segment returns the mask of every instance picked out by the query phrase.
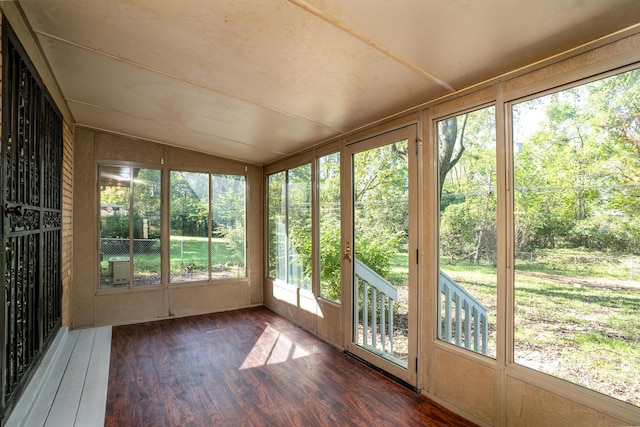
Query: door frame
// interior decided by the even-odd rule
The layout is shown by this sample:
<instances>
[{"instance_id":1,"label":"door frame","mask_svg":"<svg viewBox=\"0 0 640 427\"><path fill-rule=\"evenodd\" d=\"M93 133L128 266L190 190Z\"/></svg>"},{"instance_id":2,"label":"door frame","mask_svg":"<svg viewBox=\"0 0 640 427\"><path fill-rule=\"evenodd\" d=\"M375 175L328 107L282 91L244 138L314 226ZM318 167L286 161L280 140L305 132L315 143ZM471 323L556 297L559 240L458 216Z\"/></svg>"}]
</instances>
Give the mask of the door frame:
<instances>
[{"instance_id":1,"label":"door frame","mask_svg":"<svg viewBox=\"0 0 640 427\"><path fill-rule=\"evenodd\" d=\"M417 387L419 319L419 271L418 267L419 233L418 203L419 191L418 145L420 139L418 135L419 127L417 122L411 122L379 133L375 133L347 143L343 146L341 177L343 190L341 198L342 212L342 256L341 261L342 269L343 341L345 350L367 363L373 365L410 386ZM353 154L382 146L404 139L408 140L409 214L409 269L408 322L409 326L407 367L405 368L366 350L354 343L352 337L354 313L353 305L354 295L353 283L354 273L354 262L344 252L353 247L354 238L353 203Z\"/></svg>"}]
</instances>

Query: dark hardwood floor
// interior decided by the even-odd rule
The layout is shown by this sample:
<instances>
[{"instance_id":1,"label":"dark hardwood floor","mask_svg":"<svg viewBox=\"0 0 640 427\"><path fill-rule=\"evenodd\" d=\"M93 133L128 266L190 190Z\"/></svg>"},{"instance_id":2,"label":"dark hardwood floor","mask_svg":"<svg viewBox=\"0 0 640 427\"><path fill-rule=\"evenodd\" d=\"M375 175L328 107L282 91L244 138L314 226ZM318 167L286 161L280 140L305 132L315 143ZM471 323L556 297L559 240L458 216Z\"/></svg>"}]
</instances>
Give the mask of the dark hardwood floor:
<instances>
[{"instance_id":1,"label":"dark hardwood floor","mask_svg":"<svg viewBox=\"0 0 640 427\"><path fill-rule=\"evenodd\" d=\"M251 309L117 327L113 327L105 426L351 426L470 426L474 425L426 398L396 383L350 357L266 308Z\"/></svg>"}]
</instances>

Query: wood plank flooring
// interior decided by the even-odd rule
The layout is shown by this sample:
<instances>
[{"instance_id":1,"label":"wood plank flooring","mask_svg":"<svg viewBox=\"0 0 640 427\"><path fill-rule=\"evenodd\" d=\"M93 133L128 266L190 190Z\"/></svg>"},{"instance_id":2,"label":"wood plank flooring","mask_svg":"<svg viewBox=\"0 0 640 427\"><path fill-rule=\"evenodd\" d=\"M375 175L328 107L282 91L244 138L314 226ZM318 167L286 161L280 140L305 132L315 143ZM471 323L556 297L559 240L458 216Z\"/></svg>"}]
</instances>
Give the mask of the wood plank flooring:
<instances>
[{"instance_id":1,"label":"wood plank flooring","mask_svg":"<svg viewBox=\"0 0 640 427\"><path fill-rule=\"evenodd\" d=\"M422 396L402 386L347 356L342 352L265 308L251 309L117 327L112 329L112 345L105 422L105 426L355 426L470 426L474 425Z\"/></svg>"}]
</instances>

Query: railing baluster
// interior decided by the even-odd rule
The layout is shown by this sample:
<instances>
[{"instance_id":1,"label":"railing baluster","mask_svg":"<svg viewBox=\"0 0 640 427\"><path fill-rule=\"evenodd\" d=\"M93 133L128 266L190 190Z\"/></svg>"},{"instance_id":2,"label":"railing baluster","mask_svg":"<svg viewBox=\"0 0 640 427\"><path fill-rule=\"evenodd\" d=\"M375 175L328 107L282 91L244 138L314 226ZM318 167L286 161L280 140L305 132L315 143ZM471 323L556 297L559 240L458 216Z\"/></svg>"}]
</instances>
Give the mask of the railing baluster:
<instances>
[{"instance_id":1,"label":"railing baluster","mask_svg":"<svg viewBox=\"0 0 640 427\"><path fill-rule=\"evenodd\" d=\"M479 352L479 347L480 347L479 343L480 333L480 314L476 307L473 308L474 324L474 351Z\"/></svg>"},{"instance_id":2,"label":"railing baluster","mask_svg":"<svg viewBox=\"0 0 640 427\"><path fill-rule=\"evenodd\" d=\"M383 351L386 351L386 335L387 331L386 326L386 302L388 298L383 294L381 294L381 299L380 303L381 311L380 315L381 317L380 325L381 335L381 346Z\"/></svg>"},{"instance_id":3,"label":"railing baluster","mask_svg":"<svg viewBox=\"0 0 640 427\"><path fill-rule=\"evenodd\" d=\"M388 301L389 309L389 331L390 349L389 353L393 355L394 347L394 326L393 305L393 299L389 298L389 303Z\"/></svg>"},{"instance_id":4,"label":"railing baluster","mask_svg":"<svg viewBox=\"0 0 640 427\"><path fill-rule=\"evenodd\" d=\"M475 307L471 308L469 304L468 300L465 299L463 305L465 316L464 322L465 326L464 334L465 346L466 348L470 348L471 342L471 337L472 317L474 320L474 322L477 322L477 317L474 318L472 312L477 311ZM477 347L475 350L477 351ZM478 324L474 323L476 325ZM478 329L474 328L476 330Z\"/></svg>"},{"instance_id":5,"label":"railing baluster","mask_svg":"<svg viewBox=\"0 0 640 427\"><path fill-rule=\"evenodd\" d=\"M360 291L360 280L357 275L354 278L355 291L354 294L354 314L353 335L353 339L356 343L358 339L358 329L360 321L360 313L359 309L360 305L359 303L360 297L359 299Z\"/></svg>"},{"instance_id":6,"label":"railing baluster","mask_svg":"<svg viewBox=\"0 0 640 427\"><path fill-rule=\"evenodd\" d=\"M445 326L444 324L445 332L445 340L450 343L452 338L451 333L451 292L448 286L446 286L445 291Z\"/></svg>"},{"instance_id":7,"label":"railing baluster","mask_svg":"<svg viewBox=\"0 0 640 427\"><path fill-rule=\"evenodd\" d=\"M461 305L460 296L458 292L454 292L454 297L453 299L455 303L455 341L456 345L461 346Z\"/></svg>"},{"instance_id":8,"label":"railing baluster","mask_svg":"<svg viewBox=\"0 0 640 427\"><path fill-rule=\"evenodd\" d=\"M372 325L372 346L375 348L377 344L377 331L378 327L377 318L377 297L378 299L376 288L372 286L371 290L372 310L372 317L371 321Z\"/></svg>"},{"instance_id":9,"label":"railing baluster","mask_svg":"<svg viewBox=\"0 0 640 427\"><path fill-rule=\"evenodd\" d=\"M364 293L363 296L363 345L368 345L369 339L368 340L369 328L369 311L368 306L369 300L368 283L366 280L362 280Z\"/></svg>"},{"instance_id":10,"label":"railing baluster","mask_svg":"<svg viewBox=\"0 0 640 427\"><path fill-rule=\"evenodd\" d=\"M398 296L396 287L387 281L370 268L357 259L354 259L354 283L357 287L354 293L354 307L359 307L358 303L362 304L363 313L361 318L363 333L362 346L372 348L393 357L394 337L393 305ZM354 331L359 324L358 309L354 315ZM362 295L360 295L359 287L362 287ZM371 333L371 340L368 339ZM368 330L371 325L371 331Z\"/></svg>"},{"instance_id":11,"label":"railing baluster","mask_svg":"<svg viewBox=\"0 0 640 427\"><path fill-rule=\"evenodd\" d=\"M455 329L453 340L456 345L484 354L488 353L488 326L486 308L472 296L444 273L440 270L438 289L438 301L439 319L438 330L439 338L447 342L452 343L452 325ZM462 340L462 316L464 312L464 344ZM455 304L454 320L452 318L453 304ZM444 298L444 307L441 305ZM444 308L444 320L442 311Z\"/></svg>"},{"instance_id":12,"label":"railing baluster","mask_svg":"<svg viewBox=\"0 0 640 427\"><path fill-rule=\"evenodd\" d=\"M484 311L481 315L482 331L482 353L487 355L488 351L488 324L487 317L485 312Z\"/></svg>"},{"instance_id":13,"label":"railing baluster","mask_svg":"<svg viewBox=\"0 0 640 427\"><path fill-rule=\"evenodd\" d=\"M442 306L443 292L446 285L443 280L438 280L437 306L438 317L437 326L437 335L439 339L444 340L444 327L442 319L443 315L442 311L443 307Z\"/></svg>"}]
</instances>

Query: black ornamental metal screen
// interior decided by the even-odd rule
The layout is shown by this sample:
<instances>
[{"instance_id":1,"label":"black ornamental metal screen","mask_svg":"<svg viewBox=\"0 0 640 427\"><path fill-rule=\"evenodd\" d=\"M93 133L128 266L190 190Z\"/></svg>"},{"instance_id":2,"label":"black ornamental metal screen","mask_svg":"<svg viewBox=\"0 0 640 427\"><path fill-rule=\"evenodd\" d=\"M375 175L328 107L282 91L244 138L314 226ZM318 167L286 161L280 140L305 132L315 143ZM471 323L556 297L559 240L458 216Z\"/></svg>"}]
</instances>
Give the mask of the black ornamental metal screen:
<instances>
[{"instance_id":1,"label":"black ornamental metal screen","mask_svg":"<svg viewBox=\"0 0 640 427\"><path fill-rule=\"evenodd\" d=\"M61 310L62 142L62 117L5 19L3 25L2 120L1 163L2 177L2 245L0 249L1 305L2 317L2 417L8 414L33 373L45 350L60 326Z\"/></svg>"}]
</instances>

